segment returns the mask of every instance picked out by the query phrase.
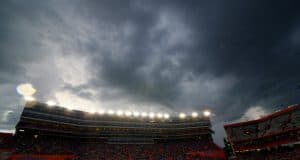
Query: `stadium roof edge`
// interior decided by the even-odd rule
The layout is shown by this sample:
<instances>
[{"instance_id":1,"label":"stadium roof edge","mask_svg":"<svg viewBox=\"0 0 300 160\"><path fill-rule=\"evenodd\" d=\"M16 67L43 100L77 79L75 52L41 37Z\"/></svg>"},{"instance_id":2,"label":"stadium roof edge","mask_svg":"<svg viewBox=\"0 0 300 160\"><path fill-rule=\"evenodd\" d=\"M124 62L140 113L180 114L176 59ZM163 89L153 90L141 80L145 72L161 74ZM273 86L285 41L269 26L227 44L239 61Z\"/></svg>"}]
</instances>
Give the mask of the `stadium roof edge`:
<instances>
[{"instance_id":1,"label":"stadium roof edge","mask_svg":"<svg viewBox=\"0 0 300 160\"><path fill-rule=\"evenodd\" d=\"M293 111L297 109L300 109L300 104L296 104L296 105L289 106L281 110L270 114L262 117L258 119L254 120L240 122L228 124L225 124L224 127L225 129L231 127L236 127L245 125L249 125L264 121L278 116L283 114L286 113Z\"/></svg>"},{"instance_id":2,"label":"stadium roof edge","mask_svg":"<svg viewBox=\"0 0 300 160\"><path fill-rule=\"evenodd\" d=\"M98 111L96 111L92 113L85 110L75 109L70 109L67 107L55 104L56 105L50 106L48 104L43 102L37 101L29 101L24 104L24 107L26 108L33 108L37 106L39 106L47 108L46 106L49 106L49 108L51 108L67 111L71 112L75 113L74 112L86 114L92 114L107 115L113 117L124 117L124 118L128 117L143 118L147 118L151 120L156 119L165 119L165 120L170 119L179 119L177 118L185 119L192 119L190 118L197 119L206 119L210 120L211 116L209 115L207 116L203 114L200 114L200 112L194 112L196 111L190 112L176 112L178 111L170 112L150 112L152 111L146 112L142 112L138 111L139 115L140 116L135 116L134 113L136 111L130 110L124 110L122 114L123 115L118 115L118 113L117 112L121 110L106 109L102 109L107 111L106 112L106 113L101 113ZM180 114L184 114L185 116L184 118L180 118ZM126 115L125 111L129 111L130 113L130 115ZM111 110L115 113L112 113L114 114L107 113ZM146 113L147 115L146 117L142 116L143 113ZM194 116L193 113L197 113L197 116ZM153 117L150 117L149 114L153 114ZM158 114L161 114L161 117L158 117ZM201 112L205 112L207 110L205 110ZM169 116L166 118L165 115Z\"/></svg>"}]
</instances>

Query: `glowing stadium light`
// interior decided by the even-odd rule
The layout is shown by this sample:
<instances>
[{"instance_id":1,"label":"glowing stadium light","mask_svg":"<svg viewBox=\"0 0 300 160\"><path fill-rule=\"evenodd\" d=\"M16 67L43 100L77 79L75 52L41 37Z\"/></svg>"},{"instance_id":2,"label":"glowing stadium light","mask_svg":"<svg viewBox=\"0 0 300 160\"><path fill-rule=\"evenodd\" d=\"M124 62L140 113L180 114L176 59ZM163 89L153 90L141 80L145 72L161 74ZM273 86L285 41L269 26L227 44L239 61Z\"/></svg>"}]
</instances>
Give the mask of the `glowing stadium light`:
<instances>
[{"instance_id":1,"label":"glowing stadium light","mask_svg":"<svg viewBox=\"0 0 300 160\"><path fill-rule=\"evenodd\" d=\"M158 118L163 118L163 114L161 113L157 113L156 116Z\"/></svg>"},{"instance_id":2,"label":"glowing stadium light","mask_svg":"<svg viewBox=\"0 0 300 160\"><path fill-rule=\"evenodd\" d=\"M125 115L129 117L130 116L132 115L132 112L128 111L127 112L126 110Z\"/></svg>"},{"instance_id":3,"label":"glowing stadium light","mask_svg":"<svg viewBox=\"0 0 300 160\"><path fill-rule=\"evenodd\" d=\"M145 112L144 112L140 115L143 117L147 117L149 115Z\"/></svg>"},{"instance_id":4,"label":"glowing stadium light","mask_svg":"<svg viewBox=\"0 0 300 160\"><path fill-rule=\"evenodd\" d=\"M88 111L90 114L95 114L96 113L95 109L92 109Z\"/></svg>"},{"instance_id":5,"label":"glowing stadium light","mask_svg":"<svg viewBox=\"0 0 300 160\"><path fill-rule=\"evenodd\" d=\"M116 112L113 110L108 110L108 112L106 112L110 115L112 115Z\"/></svg>"},{"instance_id":6,"label":"glowing stadium light","mask_svg":"<svg viewBox=\"0 0 300 160\"><path fill-rule=\"evenodd\" d=\"M26 84L22 84L18 85L16 89L18 93L19 94L25 97L28 96L33 96L35 94L36 90L33 86L33 85L29 83L24 83Z\"/></svg>"},{"instance_id":7,"label":"glowing stadium light","mask_svg":"<svg viewBox=\"0 0 300 160\"><path fill-rule=\"evenodd\" d=\"M121 110L118 110L117 113L118 116L121 116L125 113Z\"/></svg>"},{"instance_id":8,"label":"glowing stadium light","mask_svg":"<svg viewBox=\"0 0 300 160\"><path fill-rule=\"evenodd\" d=\"M166 113L163 115L164 119L169 119L170 117L170 115Z\"/></svg>"},{"instance_id":9,"label":"glowing stadium light","mask_svg":"<svg viewBox=\"0 0 300 160\"><path fill-rule=\"evenodd\" d=\"M24 100L28 102L32 102L36 100L34 97L30 96L24 96Z\"/></svg>"},{"instance_id":10,"label":"glowing stadium light","mask_svg":"<svg viewBox=\"0 0 300 160\"><path fill-rule=\"evenodd\" d=\"M184 113L180 113L179 116L179 118L183 119L186 118L186 114Z\"/></svg>"},{"instance_id":11,"label":"glowing stadium light","mask_svg":"<svg viewBox=\"0 0 300 160\"><path fill-rule=\"evenodd\" d=\"M134 112L133 113L134 118L135 117L139 117L140 115L140 113L136 111Z\"/></svg>"},{"instance_id":12,"label":"glowing stadium light","mask_svg":"<svg viewBox=\"0 0 300 160\"><path fill-rule=\"evenodd\" d=\"M209 110L205 110L204 112L203 110L203 114L205 117L209 117L211 114L211 112Z\"/></svg>"},{"instance_id":13,"label":"glowing stadium light","mask_svg":"<svg viewBox=\"0 0 300 160\"><path fill-rule=\"evenodd\" d=\"M155 116L156 115L152 112L150 112L149 115L150 118L154 118Z\"/></svg>"},{"instance_id":14,"label":"glowing stadium light","mask_svg":"<svg viewBox=\"0 0 300 160\"><path fill-rule=\"evenodd\" d=\"M55 106L56 104L56 102L51 100L50 100L45 103L49 106Z\"/></svg>"},{"instance_id":15,"label":"glowing stadium light","mask_svg":"<svg viewBox=\"0 0 300 160\"><path fill-rule=\"evenodd\" d=\"M191 114L193 118L194 118L198 117L198 113L196 112L194 112Z\"/></svg>"},{"instance_id":16,"label":"glowing stadium light","mask_svg":"<svg viewBox=\"0 0 300 160\"><path fill-rule=\"evenodd\" d=\"M105 113L105 111L103 110L99 110L98 113L99 114L101 115Z\"/></svg>"}]
</instances>

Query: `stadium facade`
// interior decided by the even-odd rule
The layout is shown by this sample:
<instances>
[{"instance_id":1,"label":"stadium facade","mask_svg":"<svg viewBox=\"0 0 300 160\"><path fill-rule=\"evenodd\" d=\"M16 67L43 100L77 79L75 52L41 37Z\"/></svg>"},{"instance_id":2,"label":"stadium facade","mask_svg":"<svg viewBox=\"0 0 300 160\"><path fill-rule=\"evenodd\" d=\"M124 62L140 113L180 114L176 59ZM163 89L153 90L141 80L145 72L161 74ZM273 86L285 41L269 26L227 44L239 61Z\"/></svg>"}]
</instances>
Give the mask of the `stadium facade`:
<instances>
[{"instance_id":1,"label":"stadium facade","mask_svg":"<svg viewBox=\"0 0 300 160\"><path fill-rule=\"evenodd\" d=\"M230 124L225 125L224 127L227 135L227 139L234 153L233 157L237 159L246 160L274 159L279 160L284 159L289 160L300 159L300 148L299 144L300 140L300 105L293 105L281 110L256 120Z\"/></svg>"},{"instance_id":2,"label":"stadium facade","mask_svg":"<svg viewBox=\"0 0 300 160\"><path fill-rule=\"evenodd\" d=\"M2 155L8 157L8 153L12 153L9 157L13 160L38 159L48 160L55 159L59 159L63 160L70 159L82 160L111 159L173 159L206 159L223 160L225 157L223 150L213 142L211 124L208 116L200 116L194 117L188 116L184 118L175 117L165 118L144 118L133 116L118 116L107 114L93 114L81 111L71 110L57 106L50 106L43 103L33 102L28 102L25 106L20 119L16 127L16 133L12 135L1 136L4 145L0 148L4 151Z\"/></svg>"}]
</instances>

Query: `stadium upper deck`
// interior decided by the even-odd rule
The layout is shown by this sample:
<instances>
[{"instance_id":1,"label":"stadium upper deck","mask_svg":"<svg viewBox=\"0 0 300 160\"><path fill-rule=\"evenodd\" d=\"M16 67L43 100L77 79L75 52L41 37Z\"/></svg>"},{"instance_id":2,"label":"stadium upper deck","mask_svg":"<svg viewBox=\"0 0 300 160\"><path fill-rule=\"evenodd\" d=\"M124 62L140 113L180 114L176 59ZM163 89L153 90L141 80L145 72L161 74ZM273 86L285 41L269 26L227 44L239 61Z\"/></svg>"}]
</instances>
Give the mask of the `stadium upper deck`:
<instances>
[{"instance_id":1,"label":"stadium upper deck","mask_svg":"<svg viewBox=\"0 0 300 160\"><path fill-rule=\"evenodd\" d=\"M161 116L155 117L150 116L146 117L138 116L122 114L114 114L106 113L108 114L94 113L95 114L74 110L69 110L65 108L57 106L49 106L45 104L36 102L31 102L26 104L19 122L16 127L16 133L19 134L23 132L31 132L38 131L39 133L43 132L49 134L64 134L70 136L92 137L90 136L114 139L112 137L131 137L132 142L132 137L139 138L163 139L186 138L194 138L200 136L207 135L209 138L213 132L211 129L211 124L208 116L185 116L179 115L179 117L165 117Z\"/></svg>"},{"instance_id":2,"label":"stadium upper deck","mask_svg":"<svg viewBox=\"0 0 300 160\"><path fill-rule=\"evenodd\" d=\"M225 125L224 127L229 141L232 145L235 151L240 151L257 149L261 149L269 147L274 147L286 144L298 142L300 138L299 136L300 130L300 105L294 105L282 110L266 116L256 120L249 121L231 124Z\"/></svg>"}]
</instances>

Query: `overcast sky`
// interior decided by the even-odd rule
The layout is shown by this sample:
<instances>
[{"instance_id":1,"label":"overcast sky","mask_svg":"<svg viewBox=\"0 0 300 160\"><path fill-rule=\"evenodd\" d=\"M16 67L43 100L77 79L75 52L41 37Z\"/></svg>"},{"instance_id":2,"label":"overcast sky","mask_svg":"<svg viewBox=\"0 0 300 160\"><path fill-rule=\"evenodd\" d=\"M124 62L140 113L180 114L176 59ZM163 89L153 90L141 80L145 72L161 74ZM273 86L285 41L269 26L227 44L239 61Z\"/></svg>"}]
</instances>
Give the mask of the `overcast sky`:
<instances>
[{"instance_id":1,"label":"overcast sky","mask_svg":"<svg viewBox=\"0 0 300 160\"><path fill-rule=\"evenodd\" d=\"M23 108L21 98L16 92L16 86L21 83L32 83L37 90L36 97L41 101L52 99L62 105L87 110L96 110L102 108L141 110L159 112L199 111L209 108L216 114L212 119L216 142L221 144L224 136L223 123L255 118L262 114L266 114L293 104L300 102L300 7L296 0L292 1L232 0L207 1L195 0L166 1L160 0L138 0L134 1L118 0L73 0L66 1L60 0L48 1L14 0L6 1L2 0L0 6L0 130L13 130Z\"/></svg>"}]
</instances>

